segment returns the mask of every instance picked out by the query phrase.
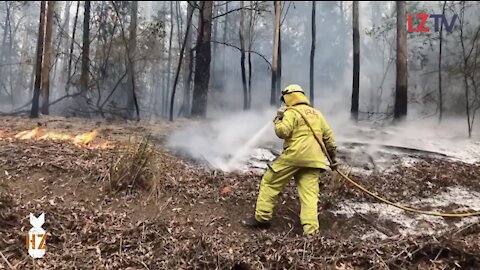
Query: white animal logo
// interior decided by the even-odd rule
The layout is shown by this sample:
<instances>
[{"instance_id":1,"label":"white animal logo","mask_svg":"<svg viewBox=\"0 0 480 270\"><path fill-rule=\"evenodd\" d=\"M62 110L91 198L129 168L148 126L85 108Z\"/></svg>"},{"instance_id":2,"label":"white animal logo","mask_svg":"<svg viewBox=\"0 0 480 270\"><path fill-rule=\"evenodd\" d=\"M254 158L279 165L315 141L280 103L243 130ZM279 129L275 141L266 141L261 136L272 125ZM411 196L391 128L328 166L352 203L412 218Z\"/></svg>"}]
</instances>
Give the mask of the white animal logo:
<instances>
[{"instance_id":1,"label":"white animal logo","mask_svg":"<svg viewBox=\"0 0 480 270\"><path fill-rule=\"evenodd\" d=\"M46 251L45 241L46 239L46 231L42 227L45 221L45 217L44 213L37 217L30 213L30 222L33 227L28 232L26 242L29 255L35 258L41 258L45 255Z\"/></svg>"}]
</instances>

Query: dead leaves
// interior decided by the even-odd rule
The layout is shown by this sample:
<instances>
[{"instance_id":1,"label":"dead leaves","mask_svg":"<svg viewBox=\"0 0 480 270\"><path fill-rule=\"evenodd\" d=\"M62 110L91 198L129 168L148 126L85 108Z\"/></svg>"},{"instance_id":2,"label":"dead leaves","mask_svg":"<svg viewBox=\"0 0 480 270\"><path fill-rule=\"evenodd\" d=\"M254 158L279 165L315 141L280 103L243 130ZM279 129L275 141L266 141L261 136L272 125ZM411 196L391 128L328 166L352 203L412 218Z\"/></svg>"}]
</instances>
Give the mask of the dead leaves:
<instances>
[{"instance_id":1,"label":"dead leaves","mask_svg":"<svg viewBox=\"0 0 480 270\"><path fill-rule=\"evenodd\" d=\"M418 237L393 236L384 240L362 240L355 235L343 234L332 225L331 232L322 231L320 236L306 239L303 235L282 228L270 231L256 231L243 229L237 224L244 214L253 210L261 176L239 174L205 170L197 164L190 164L176 157L159 147L154 148L150 168L154 173L155 197L164 199L147 221L134 221L126 214L136 203L139 211L145 211L140 205L147 196L138 196L138 201L132 200L125 207L114 210L100 207L108 200L99 196L99 204L80 202L82 186L108 172L110 161L120 153L113 150L101 151L79 148L70 144L46 141L23 141L13 143L4 139L0 144L0 176L2 180L13 181L36 170L55 172L64 177L74 179L72 185L79 188L75 198L65 199L46 197L21 204L17 195L0 195L0 250L16 269L31 269L33 265L24 248L25 231L30 227L26 218L30 211L45 211L48 215L46 229L48 233L48 259L35 266L45 269L68 269L76 266L85 269L343 269L435 269L468 267L479 268L480 248L480 225L475 225L449 238L453 233L442 235ZM412 165L415 169L369 178L361 177L360 181L380 193L393 194L394 199L411 198L449 184L465 184L472 179L480 179L480 168L459 163L434 160L427 161ZM363 200L364 196L346 187L338 193L340 187L327 182L321 192L321 198L327 198L331 201L353 196ZM284 198L290 204L296 199L294 186L288 185L284 192ZM120 204L121 193L109 199L112 204ZM42 185L48 185L48 177L37 177L43 179ZM353 219L352 229L359 225ZM97 189L85 192L96 193ZM298 221L296 215L293 224Z\"/></svg>"}]
</instances>

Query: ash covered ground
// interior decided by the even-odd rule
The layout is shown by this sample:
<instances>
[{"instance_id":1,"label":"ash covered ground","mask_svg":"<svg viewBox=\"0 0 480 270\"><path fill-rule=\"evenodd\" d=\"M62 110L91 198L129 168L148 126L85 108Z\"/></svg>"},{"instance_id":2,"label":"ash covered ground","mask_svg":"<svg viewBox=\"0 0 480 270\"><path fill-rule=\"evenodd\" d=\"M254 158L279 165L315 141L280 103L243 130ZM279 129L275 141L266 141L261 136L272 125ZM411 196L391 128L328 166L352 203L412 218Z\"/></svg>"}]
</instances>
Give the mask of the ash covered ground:
<instances>
[{"instance_id":1,"label":"ash covered ground","mask_svg":"<svg viewBox=\"0 0 480 270\"><path fill-rule=\"evenodd\" d=\"M246 143L249 138L242 132L208 134L207 138L217 139L223 136L225 145L200 145L208 150L205 156L196 156L172 144L172 139L198 125L210 128L207 124L187 120L173 123L152 121L122 123L55 117L42 118L36 121L18 117L1 117L0 148L0 250L6 259L0 259L0 268L9 269L8 263L16 269L368 269L480 269L480 224L477 217L460 219L435 217L407 213L382 204L344 183L334 174L327 172L322 175L319 217L322 233L315 237L304 238L299 220L299 205L293 180L279 197L272 228L268 230L249 230L239 226L240 219L252 213L263 168L281 151L281 145L269 131L240 158L235 170L224 172L214 165L227 160L242 148L235 145L228 149L229 137L233 136ZM429 210L448 211L470 211L480 209L480 169L478 165L478 140L464 140L458 135L444 137L414 136L409 140L401 129L380 127L362 128L350 126L337 133L342 169L368 188L397 202ZM51 130L77 134L96 129L101 139L110 141L115 147L111 149L92 149L79 147L68 143L45 140L13 140L8 138L21 131L32 129L40 124ZM113 181L120 157L145 134L151 134L148 167L142 173L146 177L118 188ZM29 256L25 247L25 236L30 227L28 214L45 212L48 250L45 258L34 260ZM204 143L205 136L196 136L190 132L192 140L198 144ZM264 124L252 124L245 129L260 130ZM216 151L219 163L211 162Z\"/></svg>"}]
</instances>

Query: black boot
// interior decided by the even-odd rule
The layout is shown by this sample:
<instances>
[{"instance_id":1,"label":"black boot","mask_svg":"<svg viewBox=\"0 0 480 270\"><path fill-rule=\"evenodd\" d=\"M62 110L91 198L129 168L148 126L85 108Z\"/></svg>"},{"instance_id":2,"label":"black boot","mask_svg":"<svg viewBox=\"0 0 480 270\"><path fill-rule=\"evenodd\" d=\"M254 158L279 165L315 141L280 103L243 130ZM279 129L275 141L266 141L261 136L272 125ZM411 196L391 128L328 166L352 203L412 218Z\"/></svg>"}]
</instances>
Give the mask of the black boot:
<instances>
[{"instance_id":1,"label":"black boot","mask_svg":"<svg viewBox=\"0 0 480 270\"><path fill-rule=\"evenodd\" d=\"M250 217L241 221L241 224L246 227L254 228L267 229L270 227L271 223L268 221L261 222L257 220L253 215L252 217Z\"/></svg>"}]
</instances>

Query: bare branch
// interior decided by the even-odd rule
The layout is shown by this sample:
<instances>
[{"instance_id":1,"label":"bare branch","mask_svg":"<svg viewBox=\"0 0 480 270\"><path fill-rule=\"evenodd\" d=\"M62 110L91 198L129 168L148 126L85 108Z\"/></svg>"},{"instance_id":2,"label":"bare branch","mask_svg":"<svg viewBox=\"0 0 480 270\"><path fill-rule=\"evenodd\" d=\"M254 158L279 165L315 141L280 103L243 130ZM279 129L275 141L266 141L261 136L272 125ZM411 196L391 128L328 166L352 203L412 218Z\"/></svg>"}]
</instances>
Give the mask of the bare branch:
<instances>
[{"instance_id":1,"label":"bare branch","mask_svg":"<svg viewBox=\"0 0 480 270\"><path fill-rule=\"evenodd\" d=\"M244 52L249 52L258 55L260 57L268 64L269 68L271 68L271 64L265 56L257 52L252 50L249 50ZM234 48L240 51L242 49L237 46L223 42L215 41L212 40L209 42L219 44Z\"/></svg>"},{"instance_id":2,"label":"bare branch","mask_svg":"<svg viewBox=\"0 0 480 270\"><path fill-rule=\"evenodd\" d=\"M228 15L230 13L242 10L242 9L247 10L253 10L260 11L254 7L249 6L247 7L242 8L238 8L231 10L230 10L222 14L217 15L213 17L212 18L213 21L214 19Z\"/></svg>"}]
</instances>

